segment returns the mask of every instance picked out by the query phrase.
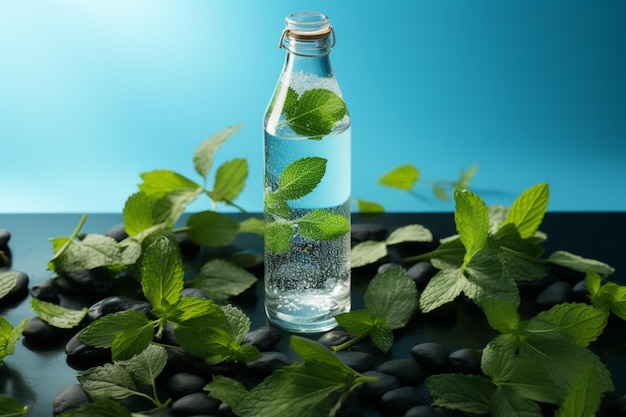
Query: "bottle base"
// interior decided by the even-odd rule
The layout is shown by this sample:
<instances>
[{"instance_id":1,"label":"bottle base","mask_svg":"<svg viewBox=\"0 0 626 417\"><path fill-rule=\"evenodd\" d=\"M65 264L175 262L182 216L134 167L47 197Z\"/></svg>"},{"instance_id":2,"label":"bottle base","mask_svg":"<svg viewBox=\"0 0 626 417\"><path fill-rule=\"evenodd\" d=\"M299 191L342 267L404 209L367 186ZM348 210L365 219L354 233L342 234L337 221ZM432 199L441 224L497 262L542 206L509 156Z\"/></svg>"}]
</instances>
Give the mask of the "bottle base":
<instances>
[{"instance_id":1,"label":"bottle base","mask_svg":"<svg viewBox=\"0 0 626 417\"><path fill-rule=\"evenodd\" d=\"M294 317L289 315L278 313L271 313L266 309L266 317L272 324L286 331L294 333L317 333L331 330L338 326L338 324L334 317L317 317L313 316L303 317Z\"/></svg>"}]
</instances>

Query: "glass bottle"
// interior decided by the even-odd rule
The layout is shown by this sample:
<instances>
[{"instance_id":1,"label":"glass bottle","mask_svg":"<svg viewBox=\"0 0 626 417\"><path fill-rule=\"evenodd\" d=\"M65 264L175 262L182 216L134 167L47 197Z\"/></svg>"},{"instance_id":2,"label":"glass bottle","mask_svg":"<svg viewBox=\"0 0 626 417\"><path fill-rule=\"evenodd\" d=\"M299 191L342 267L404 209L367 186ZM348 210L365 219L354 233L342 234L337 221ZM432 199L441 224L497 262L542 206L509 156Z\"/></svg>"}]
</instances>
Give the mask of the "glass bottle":
<instances>
[{"instance_id":1,"label":"glass bottle","mask_svg":"<svg viewBox=\"0 0 626 417\"><path fill-rule=\"evenodd\" d=\"M265 281L265 308L268 319L277 326L293 332L320 332L336 327L334 316L350 310L350 220L351 140L350 117L329 60L330 49L335 44L335 36L328 17L316 12L299 12L288 16L279 46L286 49L285 65L264 118L264 153Z\"/></svg>"}]
</instances>

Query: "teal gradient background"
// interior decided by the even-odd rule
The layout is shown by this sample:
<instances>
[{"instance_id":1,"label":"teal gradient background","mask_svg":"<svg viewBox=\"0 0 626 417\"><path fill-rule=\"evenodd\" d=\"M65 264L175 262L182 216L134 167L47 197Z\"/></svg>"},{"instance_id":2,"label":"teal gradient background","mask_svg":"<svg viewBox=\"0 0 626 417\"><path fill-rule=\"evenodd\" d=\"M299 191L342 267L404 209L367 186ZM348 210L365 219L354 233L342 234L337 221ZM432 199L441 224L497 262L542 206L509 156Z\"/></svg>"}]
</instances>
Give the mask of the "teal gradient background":
<instances>
[{"instance_id":1,"label":"teal gradient background","mask_svg":"<svg viewBox=\"0 0 626 417\"><path fill-rule=\"evenodd\" d=\"M387 2L368 0L317 1L169 0L98 0L18 1L0 0L0 212L120 212L127 197L136 191L140 172L168 168L200 181L192 166L192 155L199 142L228 126L241 123L245 126L218 151L215 166L233 158L247 158L250 170L247 186L237 202L249 211L262 211L262 118L284 62L284 50L277 47L285 16L294 11L315 10L328 14L338 37L331 59L353 119L352 197L382 203L388 211L452 211L453 202L439 202L432 195L428 181L457 178L461 169L479 164L471 188L488 202L509 205L521 191L542 181L551 184L550 211L625 211L626 203L626 2L618 0L592 1L423 0ZM386 172L406 162L418 166L423 177L412 194L381 187L376 180ZM192 209L210 208L208 199L193 204Z\"/></svg>"}]
</instances>

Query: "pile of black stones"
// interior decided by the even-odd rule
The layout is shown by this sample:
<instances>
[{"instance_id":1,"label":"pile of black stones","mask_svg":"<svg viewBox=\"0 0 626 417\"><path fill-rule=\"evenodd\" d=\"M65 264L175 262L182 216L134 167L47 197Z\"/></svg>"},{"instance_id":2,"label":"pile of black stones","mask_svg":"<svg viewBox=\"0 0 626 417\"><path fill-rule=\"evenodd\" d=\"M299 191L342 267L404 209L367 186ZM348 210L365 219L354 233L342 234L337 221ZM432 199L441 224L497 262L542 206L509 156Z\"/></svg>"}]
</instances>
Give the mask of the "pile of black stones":
<instances>
[{"instance_id":1,"label":"pile of black stones","mask_svg":"<svg viewBox=\"0 0 626 417\"><path fill-rule=\"evenodd\" d=\"M345 401L338 415L342 417L373 416L421 417L464 416L468 414L434 406L424 382L429 375L450 372L480 375L481 348L472 347L451 348L439 342L422 340L401 352L394 352L394 358L380 351L368 342L362 342L347 350L335 352L339 359L358 372L379 378L378 382L363 384ZM137 282L130 277L112 277L106 269L99 268L59 276L34 284L30 290L31 297L73 308L88 307L88 314L79 328L68 330L55 328L37 317L30 319L23 333L24 345L32 350L45 349L60 343L64 345L68 365L79 371L111 362L111 350L91 347L77 340L76 333L89 323L105 315L126 310L138 310L150 317L151 307L143 297ZM155 417L210 416L228 417L234 416L228 405L213 398L203 389L214 375L224 375L237 378L250 388L260 382L274 371L297 360L284 351L285 341L290 335L269 325L250 330L243 342L256 346L262 353L262 358L245 364L227 363L209 365L179 349L168 349L167 365L157 381L161 396L173 399L168 407L151 415ZM561 268L554 268L546 279L520 287L521 294L535 313L559 303L584 300L586 293L580 274ZM421 291L437 271L428 261L406 266L402 260L403 253L413 255L433 249L435 244L399 244L388 256L375 264L352 271L354 279L368 277L393 265L401 264ZM460 310L483 320L482 312L469 301L461 298L427 315L418 314L406 328L398 331L396 337L410 336L417 323L429 321L444 328L454 323ZM91 401L78 382L60 389L52 405L52 414L57 415ZM352 230L352 244L367 240L383 240L389 233L385 226L377 224L354 224ZM599 416L626 416L626 400L623 395L612 393L604 398ZM338 328L313 337L326 347L334 346L350 340L353 336ZM185 260L191 262L199 257L203 250L192 243L185 235L177 236ZM10 270L9 231L0 231L0 270ZM28 295L28 275L21 273L18 285L1 302L23 299ZM246 310L246 303L258 297L254 288L230 301ZM106 233L119 241L126 237L122 226L116 225ZM201 290L185 289L182 296L206 297ZM165 333L166 343L176 344L172 331ZM251 271L262 277L262 264L252 266ZM550 416L556 410L546 405L543 415Z\"/></svg>"}]
</instances>

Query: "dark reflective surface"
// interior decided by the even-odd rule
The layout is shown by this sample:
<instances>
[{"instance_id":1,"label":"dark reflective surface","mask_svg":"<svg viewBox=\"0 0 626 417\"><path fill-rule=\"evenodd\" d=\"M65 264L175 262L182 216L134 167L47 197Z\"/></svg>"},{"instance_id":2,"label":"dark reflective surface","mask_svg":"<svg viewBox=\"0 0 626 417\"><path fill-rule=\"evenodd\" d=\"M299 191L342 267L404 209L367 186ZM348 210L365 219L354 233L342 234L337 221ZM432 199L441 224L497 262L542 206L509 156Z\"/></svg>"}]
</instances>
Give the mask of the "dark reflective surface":
<instances>
[{"instance_id":1,"label":"dark reflective surface","mask_svg":"<svg viewBox=\"0 0 626 417\"><path fill-rule=\"evenodd\" d=\"M52 416L52 400L64 386L76 383L77 372L66 363L63 340L45 347L28 347L21 338L14 355L7 357L4 366L0 367L0 392L11 394L30 407L27 416ZM626 213L548 213L541 228L549 236L545 246L547 256L556 250L565 250L581 256L606 262L616 269L614 280L624 281L626 249ZM30 278L29 286L54 276L47 268L47 263L53 253L49 238L70 235L80 220L80 214L0 214L0 229L8 229L13 234L9 243L13 256L12 270L26 272ZM379 360L410 357L411 346L424 341L437 341L446 344L451 350L466 347L482 348L495 335L485 323L480 311L468 304L457 303L456 319L450 320L419 316L406 328L395 333L396 340L391 351L386 355L371 349ZM617 393L626 393L626 326L617 321L616 327L608 328L593 348L607 364L612 373ZM438 237L445 237L455 233L452 213L432 214L405 214L355 215L352 223L378 223L386 225L390 231L397 227L408 224L423 224ZM96 214L89 217L82 231L92 233L104 233L111 227L122 222L121 214ZM30 305L30 296L22 301L0 307L0 313L14 325L23 319L35 317ZM263 311L262 281L257 287L257 300L242 302L241 306L251 318L253 328L267 324ZM373 276L371 270L353 272L353 309L363 308L362 297L369 279ZM239 248L262 254L262 239L256 235L240 236L235 245ZM285 332L279 348L289 354L288 336ZM377 416L375 411L364 411L364 415Z\"/></svg>"}]
</instances>

